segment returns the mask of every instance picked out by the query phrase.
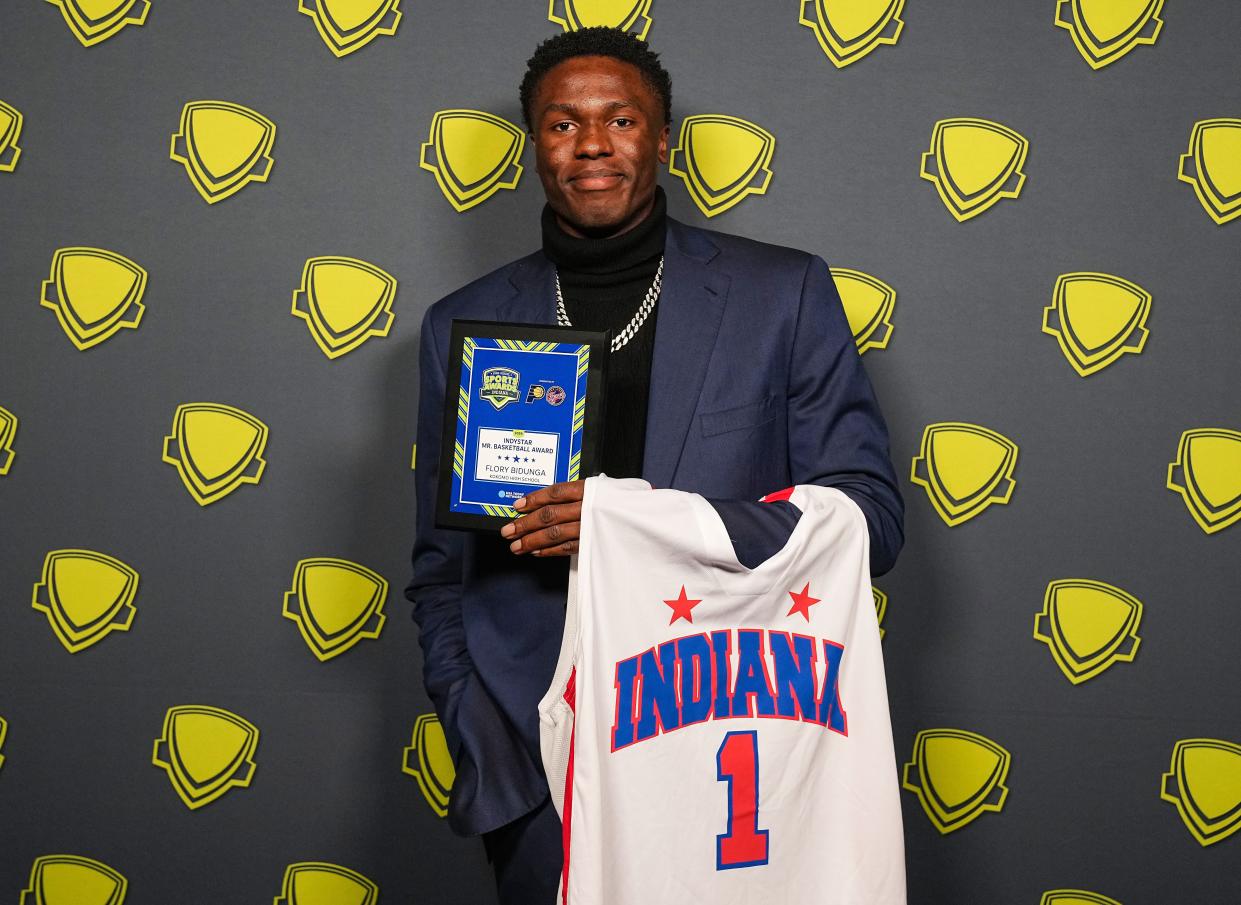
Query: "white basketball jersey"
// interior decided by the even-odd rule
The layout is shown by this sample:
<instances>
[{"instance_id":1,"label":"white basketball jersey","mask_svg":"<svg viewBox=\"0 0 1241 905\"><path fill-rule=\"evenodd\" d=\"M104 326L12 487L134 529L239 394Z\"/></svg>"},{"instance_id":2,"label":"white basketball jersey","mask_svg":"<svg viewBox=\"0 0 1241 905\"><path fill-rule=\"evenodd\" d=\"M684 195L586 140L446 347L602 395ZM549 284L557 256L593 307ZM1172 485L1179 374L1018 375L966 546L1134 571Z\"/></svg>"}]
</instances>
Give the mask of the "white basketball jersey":
<instances>
[{"instance_id":1,"label":"white basketball jersey","mask_svg":"<svg viewBox=\"0 0 1241 905\"><path fill-rule=\"evenodd\" d=\"M905 905L905 873L899 791L877 620L870 586L868 529L862 511L840 490L803 484L763 499L788 499L803 511L784 548L753 570L739 564L724 525L709 502L697 494L651 487L645 480L598 477L586 479L579 551L571 563L565 630L554 680L540 704L542 758L563 828L565 861L557 905L662 905L679 902L742 903L794 902L839 905Z\"/></svg>"}]
</instances>

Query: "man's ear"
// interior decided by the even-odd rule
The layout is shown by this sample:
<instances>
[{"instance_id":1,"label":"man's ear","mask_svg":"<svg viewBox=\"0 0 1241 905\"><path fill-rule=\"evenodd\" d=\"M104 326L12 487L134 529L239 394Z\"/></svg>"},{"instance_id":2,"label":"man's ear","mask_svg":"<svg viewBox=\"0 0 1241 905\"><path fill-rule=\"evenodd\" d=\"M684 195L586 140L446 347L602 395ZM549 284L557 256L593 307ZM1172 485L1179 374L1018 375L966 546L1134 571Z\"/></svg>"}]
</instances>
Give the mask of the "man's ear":
<instances>
[{"instance_id":1,"label":"man's ear","mask_svg":"<svg viewBox=\"0 0 1241 905\"><path fill-rule=\"evenodd\" d=\"M670 135L670 124L665 124L660 132L658 150L658 159L661 164L667 164L669 159L669 149L668 147Z\"/></svg>"}]
</instances>

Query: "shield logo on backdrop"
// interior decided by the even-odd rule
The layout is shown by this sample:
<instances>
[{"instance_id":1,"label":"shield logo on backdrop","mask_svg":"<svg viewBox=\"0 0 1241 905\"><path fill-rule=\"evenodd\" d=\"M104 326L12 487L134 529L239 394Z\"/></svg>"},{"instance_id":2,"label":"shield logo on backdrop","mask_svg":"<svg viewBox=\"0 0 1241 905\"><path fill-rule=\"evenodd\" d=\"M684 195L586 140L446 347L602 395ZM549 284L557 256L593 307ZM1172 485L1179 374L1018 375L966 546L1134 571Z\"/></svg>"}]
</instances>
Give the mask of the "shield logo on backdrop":
<instances>
[{"instance_id":1,"label":"shield logo on backdrop","mask_svg":"<svg viewBox=\"0 0 1241 905\"><path fill-rule=\"evenodd\" d=\"M872 595L874 603L877 621L880 627L880 637L882 641L885 634L885 630L882 626L886 612L888 601L888 597L886 593L872 586Z\"/></svg>"},{"instance_id":2,"label":"shield logo on backdrop","mask_svg":"<svg viewBox=\"0 0 1241 905\"><path fill-rule=\"evenodd\" d=\"M1144 326L1150 312L1153 297L1138 285L1115 275L1091 272L1077 272L1060 275L1054 287L1052 304L1043 310L1042 332L1055 336L1065 357L1077 373L1084 377L1103 369L1127 353L1140 353L1150 332Z\"/></svg>"},{"instance_id":3,"label":"shield logo on backdrop","mask_svg":"<svg viewBox=\"0 0 1241 905\"><path fill-rule=\"evenodd\" d=\"M1061 579L1050 582L1045 593L1043 609L1035 618L1034 638L1047 644L1057 665L1068 679L1076 685L1096 676L1118 662L1131 662L1135 657L1140 641L1137 633L1142 615L1142 603L1124 590L1102 582L1088 579Z\"/></svg>"},{"instance_id":4,"label":"shield logo on backdrop","mask_svg":"<svg viewBox=\"0 0 1241 905\"><path fill-rule=\"evenodd\" d=\"M1201 428L1184 431L1180 439L1176 460L1168 466L1167 488L1179 492L1196 523L1208 534L1215 533L1241 520L1241 432L1220 428Z\"/></svg>"},{"instance_id":5,"label":"shield logo on backdrop","mask_svg":"<svg viewBox=\"0 0 1241 905\"><path fill-rule=\"evenodd\" d=\"M128 631L136 611L133 605L140 577L132 567L113 557L91 550L63 549L49 552L44 561L41 581L33 585L32 608L46 614L50 625L62 645L72 654L89 647L115 631Z\"/></svg>"},{"instance_id":6,"label":"shield logo on backdrop","mask_svg":"<svg viewBox=\"0 0 1241 905\"><path fill-rule=\"evenodd\" d=\"M750 195L766 193L772 174L769 167L775 148L775 137L764 128L741 118L720 114L702 114L688 117L682 121L677 147L671 153L669 171L683 180L693 201L706 217L713 217L728 210Z\"/></svg>"},{"instance_id":7,"label":"shield logo on backdrop","mask_svg":"<svg viewBox=\"0 0 1241 905\"><path fill-rule=\"evenodd\" d=\"M1196 738L1180 740L1175 744L1171 759L1170 771L1162 776L1161 799L1174 804L1184 823L1200 844L1205 847L1222 841L1241 829L1241 745L1217 739Z\"/></svg>"},{"instance_id":8,"label":"shield logo on backdrop","mask_svg":"<svg viewBox=\"0 0 1241 905\"><path fill-rule=\"evenodd\" d=\"M1054 25L1068 30L1079 52L1092 69L1097 70L1123 57L1137 46L1154 44L1164 23L1157 17L1163 6L1163 0L1058 0Z\"/></svg>"},{"instance_id":9,"label":"shield logo on backdrop","mask_svg":"<svg viewBox=\"0 0 1241 905\"><path fill-rule=\"evenodd\" d=\"M14 443L18 425L18 418L4 407L0 407L0 477L8 473L15 457Z\"/></svg>"},{"instance_id":10,"label":"shield logo on backdrop","mask_svg":"<svg viewBox=\"0 0 1241 905\"><path fill-rule=\"evenodd\" d=\"M830 268L831 273L845 312L859 355L870 349L882 349L887 347L893 328L891 319L896 297L895 290L880 279L860 271L846 268Z\"/></svg>"},{"instance_id":11,"label":"shield logo on backdrop","mask_svg":"<svg viewBox=\"0 0 1241 905\"><path fill-rule=\"evenodd\" d=\"M183 108L179 131L172 135L170 157L184 166L192 183L205 201L215 203L236 193L251 182L266 182L275 160L269 155L275 141L276 126L270 119L247 107L226 101L204 100L188 102Z\"/></svg>"},{"instance_id":12,"label":"shield logo on backdrop","mask_svg":"<svg viewBox=\"0 0 1241 905\"><path fill-rule=\"evenodd\" d=\"M257 766L253 759L260 731L247 720L224 709L202 705L185 705L170 708L165 716L161 737L155 740L152 763L166 771L178 796L192 810L206 805L219 798L232 788L249 786Z\"/></svg>"},{"instance_id":13,"label":"shield logo on backdrop","mask_svg":"<svg viewBox=\"0 0 1241 905\"><path fill-rule=\"evenodd\" d=\"M958 222L963 222L984 212L1003 198L1018 198L1026 175L1021 170L1028 153L1029 143L1022 135L1002 124L976 118L954 118L941 120L935 124L929 151L922 155L921 177L934 183L942 202Z\"/></svg>"},{"instance_id":14,"label":"shield logo on backdrop","mask_svg":"<svg viewBox=\"0 0 1241 905\"><path fill-rule=\"evenodd\" d=\"M1006 749L984 736L965 730L938 728L920 731L914 741L913 760L904 766L903 788L915 793L928 817L940 832L945 835L967 825L988 811L998 812L1002 809L1008 790L1005 783L1012 757Z\"/></svg>"},{"instance_id":15,"label":"shield logo on backdrop","mask_svg":"<svg viewBox=\"0 0 1241 905\"><path fill-rule=\"evenodd\" d=\"M54 854L37 857L32 867L28 888L22 892L20 905L123 905L127 890L127 879L112 867L91 858L68 854Z\"/></svg>"},{"instance_id":16,"label":"shield logo on backdrop","mask_svg":"<svg viewBox=\"0 0 1241 905\"><path fill-rule=\"evenodd\" d=\"M325 862L301 862L288 865L283 878L281 895L276 898L274 905L350 905L374 905L378 901L379 889L373 881L361 874L343 866Z\"/></svg>"},{"instance_id":17,"label":"shield logo on backdrop","mask_svg":"<svg viewBox=\"0 0 1241 905\"><path fill-rule=\"evenodd\" d=\"M947 525L954 526L973 518L994 503L1007 504L1016 485L1012 476L1019 448L1011 440L999 433L979 425L955 422L943 422L926 426L922 437L920 453L913 461L911 481L924 487L934 508Z\"/></svg>"},{"instance_id":18,"label":"shield logo on backdrop","mask_svg":"<svg viewBox=\"0 0 1241 905\"><path fill-rule=\"evenodd\" d=\"M54 252L49 279L42 282L40 305L54 311L63 331L78 349L84 351L107 340L122 328L137 328L146 307L141 302L149 276L144 268L119 253L95 247L65 247Z\"/></svg>"},{"instance_id":19,"label":"shield logo on backdrop","mask_svg":"<svg viewBox=\"0 0 1241 905\"><path fill-rule=\"evenodd\" d=\"M150 5L148 0L47 0L60 8L62 15L71 31L81 44L88 47L106 40L128 25L142 25L145 21Z\"/></svg>"},{"instance_id":20,"label":"shield logo on backdrop","mask_svg":"<svg viewBox=\"0 0 1241 905\"><path fill-rule=\"evenodd\" d=\"M0 717L0 752L2 752L7 732L7 721L2 717ZM2 767L4 762L4 757L2 753L0 753L0 767Z\"/></svg>"},{"instance_id":21,"label":"shield logo on backdrop","mask_svg":"<svg viewBox=\"0 0 1241 905\"><path fill-rule=\"evenodd\" d=\"M1045 892L1040 901L1040 905L1120 905L1122 904L1109 897L1089 891L1073 889L1059 889Z\"/></svg>"},{"instance_id":22,"label":"shield logo on backdrop","mask_svg":"<svg viewBox=\"0 0 1241 905\"><path fill-rule=\"evenodd\" d=\"M304 265L300 287L294 291L292 315L305 321L316 344L329 359L335 359L358 347L372 336L387 337L394 317L391 310L397 287L396 279L377 266L355 258L327 256L308 259Z\"/></svg>"},{"instance_id":23,"label":"shield logo on backdrop","mask_svg":"<svg viewBox=\"0 0 1241 905\"><path fill-rule=\"evenodd\" d=\"M165 437L163 461L175 466L186 488L202 507L217 501L244 484L258 483L266 464L261 456L268 438L268 427L252 415L232 406L215 403L187 403L179 406L174 414L172 434Z\"/></svg>"},{"instance_id":24,"label":"shield logo on backdrop","mask_svg":"<svg viewBox=\"0 0 1241 905\"><path fill-rule=\"evenodd\" d=\"M652 23L650 12L652 0L549 0L548 20L562 26L565 31L574 31L585 27L606 26L630 33L640 40L645 40Z\"/></svg>"},{"instance_id":25,"label":"shield logo on backdrop","mask_svg":"<svg viewBox=\"0 0 1241 905\"><path fill-rule=\"evenodd\" d=\"M801 0L800 24L812 28L822 50L837 68L842 68L863 58L881 45L895 45L904 25L899 17L904 5L904 0Z\"/></svg>"},{"instance_id":26,"label":"shield logo on backdrop","mask_svg":"<svg viewBox=\"0 0 1241 905\"><path fill-rule=\"evenodd\" d=\"M384 578L368 568L346 560L329 558L308 558L297 562L291 590L285 593L283 615L295 622L306 644L322 663L347 651L364 638L378 639L386 618L382 611L387 598L388 584Z\"/></svg>"},{"instance_id":27,"label":"shield logo on backdrop","mask_svg":"<svg viewBox=\"0 0 1241 905\"><path fill-rule=\"evenodd\" d=\"M441 817L446 816L451 789L455 778L455 770L441 723L434 713L419 715L414 724L411 745L404 749L403 771L416 779L429 805Z\"/></svg>"},{"instance_id":28,"label":"shield logo on backdrop","mask_svg":"<svg viewBox=\"0 0 1241 905\"><path fill-rule=\"evenodd\" d=\"M1178 179L1191 184L1200 203L1217 224L1222 225L1241 216L1241 119L1221 118L1198 121L1191 131L1188 153L1181 156Z\"/></svg>"},{"instance_id":29,"label":"shield logo on backdrop","mask_svg":"<svg viewBox=\"0 0 1241 905\"><path fill-rule=\"evenodd\" d=\"M428 141L421 145L420 167L433 173L443 195L458 212L463 212L485 201L500 189L515 189L524 168L518 162L524 147L525 135L517 126L498 116L478 110L451 109L437 112L433 117Z\"/></svg>"},{"instance_id":30,"label":"shield logo on backdrop","mask_svg":"<svg viewBox=\"0 0 1241 905\"><path fill-rule=\"evenodd\" d=\"M322 40L338 59L362 48L381 35L394 35L402 15L398 8L400 0L299 0L299 12L311 17Z\"/></svg>"},{"instance_id":31,"label":"shield logo on backdrop","mask_svg":"<svg viewBox=\"0 0 1241 905\"><path fill-rule=\"evenodd\" d=\"M14 107L0 100L0 172L12 172L15 168L21 153L18 143L21 133L23 121L22 114Z\"/></svg>"}]
</instances>

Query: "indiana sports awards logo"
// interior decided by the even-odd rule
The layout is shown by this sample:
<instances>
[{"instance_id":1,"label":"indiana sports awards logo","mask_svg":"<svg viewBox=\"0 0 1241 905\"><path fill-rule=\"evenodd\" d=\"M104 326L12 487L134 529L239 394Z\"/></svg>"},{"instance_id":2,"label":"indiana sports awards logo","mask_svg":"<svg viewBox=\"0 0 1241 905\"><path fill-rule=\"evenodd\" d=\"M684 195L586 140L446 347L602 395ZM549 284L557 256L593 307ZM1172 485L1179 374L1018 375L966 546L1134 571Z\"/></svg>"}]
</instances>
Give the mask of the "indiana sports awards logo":
<instances>
[{"instance_id":1,"label":"indiana sports awards logo","mask_svg":"<svg viewBox=\"0 0 1241 905\"><path fill-rule=\"evenodd\" d=\"M77 653L99 642L115 631L129 631L136 612L135 603L140 575L129 565L114 557L97 551L81 549L61 549L49 552L45 558L40 581L34 585L31 608L45 614L53 634L69 653Z\"/></svg>"},{"instance_id":2,"label":"indiana sports awards logo","mask_svg":"<svg viewBox=\"0 0 1241 905\"><path fill-rule=\"evenodd\" d=\"M373 880L354 870L334 863L317 861L296 862L287 866L282 882L280 895L275 898L273 905L375 905L379 897L379 887Z\"/></svg>"},{"instance_id":3,"label":"indiana sports awards logo","mask_svg":"<svg viewBox=\"0 0 1241 905\"><path fill-rule=\"evenodd\" d=\"M912 760L904 765L902 787L916 795L927 817L940 833L945 835L965 827L986 813L1001 811L1009 791L1006 785L1011 759L1010 753L995 741L974 732L951 728L937 728L920 731L915 738Z\"/></svg>"},{"instance_id":4,"label":"indiana sports awards logo","mask_svg":"<svg viewBox=\"0 0 1241 905\"><path fill-rule=\"evenodd\" d=\"M363 639L378 639L386 619L383 610L388 594L388 582L376 572L355 562L330 557L315 557L301 560L296 564L291 589L284 595L283 616L295 622L306 645L321 663L347 652Z\"/></svg>"},{"instance_id":5,"label":"indiana sports awards logo","mask_svg":"<svg viewBox=\"0 0 1241 905\"><path fill-rule=\"evenodd\" d=\"M399 7L401 0L298 0L298 11L310 17L320 37L335 57L342 58L363 48L378 37L395 35L402 16Z\"/></svg>"},{"instance_id":6,"label":"indiana sports awards logo","mask_svg":"<svg viewBox=\"0 0 1241 905\"><path fill-rule=\"evenodd\" d=\"M1143 0L1139 2L1118 3L1111 0L1057 0L1054 24L1069 32L1080 54L1093 70L1098 70L1122 58L1138 46L1154 44L1161 30L1163 23L1159 16L1164 0Z\"/></svg>"},{"instance_id":7,"label":"indiana sports awards logo","mask_svg":"<svg viewBox=\"0 0 1241 905\"><path fill-rule=\"evenodd\" d=\"M823 52L838 69L858 62L881 46L896 44L904 25L900 17L905 0L884 0L880 2L858 3L853 0L801 0L799 23L811 29Z\"/></svg>"},{"instance_id":8,"label":"indiana sports awards logo","mask_svg":"<svg viewBox=\"0 0 1241 905\"><path fill-rule=\"evenodd\" d=\"M1174 461L1168 466L1166 487L1180 495L1193 519L1205 533L1213 534L1241 521L1241 431L1212 427L1188 429L1182 433Z\"/></svg>"},{"instance_id":9,"label":"indiana sports awards logo","mask_svg":"<svg viewBox=\"0 0 1241 905\"><path fill-rule=\"evenodd\" d=\"M1018 198L1025 179L1023 169L1030 145L1025 137L1006 125L980 118L961 117L941 120L935 123L928 151L922 155L921 177L933 183L944 206L959 223L984 213L1001 200Z\"/></svg>"},{"instance_id":10,"label":"indiana sports awards logo","mask_svg":"<svg viewBox=\"0 0 1241 905\"><path fill-rule=\"evenodd\" d=\"M87 246L70 246L54 251L48 278L42 282L40 305L53 311L64 333L77 349L85 351L106 341L123 328L136 329L140 324L145 308L142 302L149 275L142 266L118 252Z\"/></svg>"},{"instance_id":11,"label":"indiana sports awards logo","mask_svg":"<svg viewBox=\"0 0 1241 905\"><path fill-rule=\"evenodd\" d=\"M183 705L170 708L166 713L161 734L154 742L152 764L165 771L176 794L189 809L195 810L214 802L234 788L244 788L250 785L257 766L254 757L259 737L259 729L241 716L221 708L204 705Z\"/></svg>"},{"instance_id":12,"label":"indiana sports awards logo","mask_svg":"<svg viewBox=\"0 0 1241 905\"><path fill-rule=\"evenodd\" d=\"M1203 847L1217 844L1241 830L1241 744L1206 737L1177 740L1173 748L1169 770L1162 775L1161 799L1174 805L1185 826Z\"/></svg>"},{"instance_id":13,"label":"indiana sports awards logo","mask_svg":"<svg viewBox=\"0 0 1241 905\"><path fill-rule=\"evenodd\" d=\"M16 456L15 445L18 422L17 416L4 407L0 406L0 477L8 474Z\"/></svg>"},{"instance_id":14,"label":"indiana sports awards logo","mask_svg":"<svg viewBox=\"0 0 1241 905\"><path fill-rule=\"evenodd\" d=\"M1095 272L1076 272L1059 275L1055 284L1051 305L1043 310L1042 332L1055 336L1063 355L1079 376L1086 377L1108 367L1126 353L1137 354L1143 350L1149 333L1145 325L1151 309L1152 298L1149 292L1131 281L1115 275Z\"/></svg>"},{"instance_id":15,"label":"indiana sports awards logo","mask_svg":"<svg viewBox=\"0 0 1241 905\"><path fill-rule=\"evenodd\" d=\"M618 29L631 34L639 40L646 40L652 24L651 10L652 0L549 0L548 20L559 25L566 31L574 31L586 27L604 26Z\"/></svg>"},{"instance_id":16,"label":"indiana sports awards logo","mask_svg":"<svg viewBox=\"0 0 1241 905\"><path fill-rule=\"evenodd\" d=\"M455 767L447 743L442 725L434 712L417 717L412 732L411 744L403 750L402 771L415 779L427 803L438 816L446 817L452 785L455 780Z\"/></svg>"},{"instance_id":17,"label":"indiana sports awards logo","mask_svg":"<svg viewBox=\"0 0 1241 905\"><path fill-rule=\"evenodd\" d=\"M22 891L19 905L123 905L128 889L128 880L115 868L98 860L74 854L49 854L36 858L31 868L27 888Z\"/></svg>"},{"instance_id":18,"label":"indiana sports awards logo","mask_svg":"<svg viewBox=\"0 0 1241 905\"><path fill-rule=\"evenodd\" d=\"M150 7L149 0L46 0L59 8L69 30L84 47L91 47L113 36L129 25L139 26L145 23Z\"/></svg>"},{"instance_id":19,"label":"indiana sports awards logo","mask_svg":"<svg viewBox=\"0 0 1241 905\"><path fill-rule=\"evenodd\" d=\"M1241 217L1241 118L1217 118L1197 121L1192 128L1188 151L1179 159L1178 180L1191 184L1202 207L1217 225L1222 225Z\"/></svg>"},{"instance_id":20,"label":"indiana sports awards logo","mask_svg":"<svg viewBox=\"0 0 1241 905\"><path fill-rule=\"evenodd\" d=\"M516 189L524 168L519 162L525 143L525 133L516 125L503 118L484 111L468 109L447 109L435 113L431 124L428 139L421 147L420 167L432 173L441 192L457 212L464 212L484 202L501 189Z\"/></svg>"},{"instance_id":21,"label":"indiana sports awards logo","mask_svg":"<svg viewBox=\"0 0 1241 905\"><path fill-rule=\"evenodd\" d=\"M336 359L357 348L372 337L388 336L394 318L392 307L397 292L397 281L391 274L376 265L356 258L337 256L323 256L308 259L303 268L300 286L293 293L292 315L305 321L315 343L328 359Z\"/></svg>"},{"instance_id":22,"label":"indiana sports awards logo","mask_svg":"<svg viewBox=\"0 0 1241 905\"><path fill-rule=\"evenodd\" d=\"M896 299L896 291L881 279L865 272L849 268L833 267L830 271L841 301L859 356L871 349L883 349L887 347L893 331L892 316Z\"/></svg>"},{"instance_id":23,"label":"indiana sports awards logo","mask_svg":"<svg viewBox=\"0 0 1241 905\"><path fill-rule=\"evenodd\" d=\"M1091 579L1072 578L1053 580L1046 588L1042 611L1035 616L1033 638L1048 645L1053 660L1067 679L1075 686L1095 677L1119 662L1132 662L1140 644L1138 633L1143 611L1142 603L1128 592L1107 583Z\"/></svg>"},{"instance_id":24,"label":"indiana sports awards logo","mask_svg":"<svg viewBox=\"0 0 1241 905\"><path fill-rule=\"evenodd\" d=\"M200 506L206 506L226 497L244 484L258 484L266 464L262 456L269 432L265 423L239 408L219 403L198 402L179 405L173 417L172 433L164 438L163 461L175 467L185 487Z\"/></svg>"},{"instance_id":25,"label":"indiana sports awards logo","mask_svg":"<svg viewBox=\"0 0 1241 905\"><path fill-rule=\"evenodd\" d=\"M738 117L722 114L698 114L682 120L677 146L670 153L669 172L683 181L693 202L706 217L713 217L730 209L752 194L759 195L766 193L772 176L770 165L775 149L775 137L763 127Z\"/></svg>"},{"instance_id":26,"label":"indiana sports awards logo","mask_svg":"<svg viewBox=\"0 0 1241 905\"><path fill-rule=\"evenodd\" d=\"M14 172L21 152L18 142L21 135L23 120L21 112L11 105L0 99L0 172Z\"/></svg>"},{"instance_id":27,"label":"indiana sports awards logo","mask_svg":"<svg viewBox=\"0 0 1241 905\"><path fill-rule=\"evenodd\" d=\"M253 182L266 182L275 163L271 154L276 134L276 124L257 111L237 103L219 100L200 100L186 103L182 111L179 129L172 135L170 157L184 167L192 185L207 203L214 204L237 193Z\"/></svg>"},{"instance_id":28,"label":"indiana sports awards logo","mask_svg":"<svg viewBox=\"0 0 1241 905\"><path fill-rule=\"evenodd\" d=\"M912 483L923 486L936 512L948 526L956 526L978 516L994 504L1008 504L1016 484L1012 476L1017 461L1018 447L1012 440L989 428L964 422L942 422L927 426L923 432L919 456L914 458L911 473Z\"/></svg>"}]
</instances>

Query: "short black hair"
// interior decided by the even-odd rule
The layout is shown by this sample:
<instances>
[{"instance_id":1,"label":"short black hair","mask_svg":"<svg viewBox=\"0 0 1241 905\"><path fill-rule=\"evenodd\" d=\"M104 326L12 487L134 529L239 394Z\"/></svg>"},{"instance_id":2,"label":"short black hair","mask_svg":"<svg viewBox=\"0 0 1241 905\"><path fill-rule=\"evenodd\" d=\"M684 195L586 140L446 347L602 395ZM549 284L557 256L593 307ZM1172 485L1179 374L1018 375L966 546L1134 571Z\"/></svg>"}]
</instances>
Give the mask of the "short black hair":
<instances>
[{"instance_id":1,"label":"short black hair","mask_svg":"<svg viewBox=\"0 0 1241 905\"><path fill-rule=\"evenodd\" d=\"M521 83L519 92L523 115L527 129L532 131L531 103L538 86L544 75L556 65L574 57L592 55L611 57L633 65L639 70L643 81L662 103L665 126L671 123L671 78L647 43L619 29L603 26L595 26L560 33L542 42L527 62L527 69Z\"/></svg>"}]
</instances>

